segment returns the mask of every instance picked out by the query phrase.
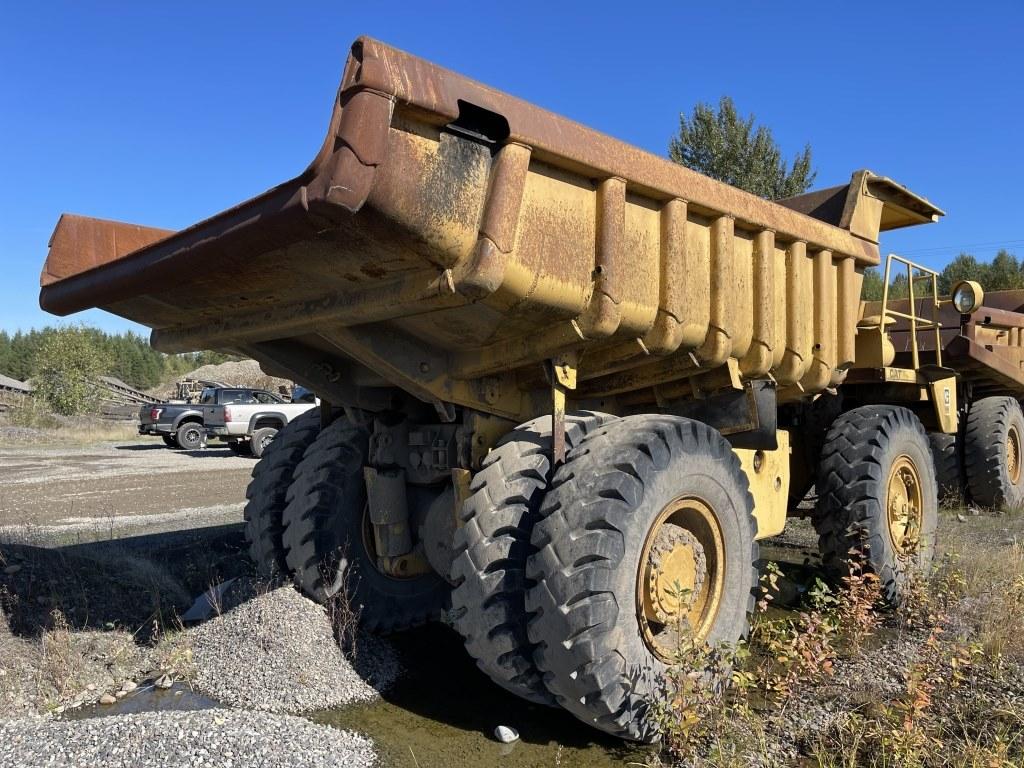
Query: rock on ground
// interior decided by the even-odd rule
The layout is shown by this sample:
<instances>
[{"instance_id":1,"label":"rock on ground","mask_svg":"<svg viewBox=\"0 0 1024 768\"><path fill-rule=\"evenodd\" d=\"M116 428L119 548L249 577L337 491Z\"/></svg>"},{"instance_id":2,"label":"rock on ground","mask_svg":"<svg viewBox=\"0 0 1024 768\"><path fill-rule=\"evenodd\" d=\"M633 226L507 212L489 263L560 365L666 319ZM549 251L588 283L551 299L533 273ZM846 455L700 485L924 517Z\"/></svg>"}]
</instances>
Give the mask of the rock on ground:
<instances>
[{"instance_id":1,"label":"rock on ground","mask_svg":"<svg viewBox=\"0 0 1024 768\"><path fill-rule=\"evenodd\" d=\"M291 587L282 587L257 596L189 631L186 640L192 651L196 687L205 694L229 705L273 712L300 712L337 707L372 700L399 676L401 667L393 648L384 641L366 636L358 638L355 664L348 659L336 642L331 624L322 606L307 599Z\"/></svg>"},{"instance_id":2,"label":"rock on ground","mask_svg":"<svg viewBox=\"0 0 1024 768\"><path fill-rule=\"evenodd\" d=\"M375 758L370 740L357 734L315 724L297 717L240 711L216 709L190 712L179 711L120 715L77 720L20 720L0 721L0 768L35 765L100 766L107 768L191 768L195 766L287 766L291 768L361 768L373 765Z\"/></svg>"}]
</instances>

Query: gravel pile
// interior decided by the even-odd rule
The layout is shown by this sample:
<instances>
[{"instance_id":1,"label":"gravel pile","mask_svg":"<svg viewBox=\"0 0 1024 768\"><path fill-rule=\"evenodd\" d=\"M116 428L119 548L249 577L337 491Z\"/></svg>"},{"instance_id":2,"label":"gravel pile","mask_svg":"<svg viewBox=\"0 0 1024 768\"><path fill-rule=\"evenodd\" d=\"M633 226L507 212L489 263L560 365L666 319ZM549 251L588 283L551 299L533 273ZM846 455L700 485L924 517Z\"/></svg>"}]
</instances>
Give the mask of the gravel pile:
<instances>
[{"instance_id":1,"label":"gravel pile","mask_svg":"<svg viewBox=\"0 0 1024 768\"><path fill-rule=\"evenodd\" d=\"M297 717L228 710L205 710L190 712L161 712L121 715L78 720L14 720L0 722L0 768L31 765L100 766L107 768L126 768L215 766L287 766L291 768L358 768L374 765L375 759L371 741L357 734L318 725Z\"/></svg>"},{"instance_id":2,"label":"gravel pile","mask_svg":"<svg viewBox=\"0 0 1024 768\"><path fill-rule=\"evenodd\" d=\"M291 587L282 587L258 596L187 632L195 673L194 685L204 694L229 705L273 712L306 712L373 700L400 675L401 665L392 647L384 641L366 636L358 638L356 663L349 660L336 643L330 622L322 606L308 600Z\"/></svg>"},{"instance_id":3,"label":"gravel pile","mask_svg":"<svg viewBox=\"0 0 1024 768\"><path fill-rule=\"evenodd\" d=\"M213 365L206 365L151 390L149 394L161 397L169 397L174 393L176 381L180 379L191 379L222 382L231 386L254 387L266 389L276 393L279 386L284 385L290 389L292 383L288 380L269 376L262 371L255 360L242 360Z\"/></svg>"}]
</instances>

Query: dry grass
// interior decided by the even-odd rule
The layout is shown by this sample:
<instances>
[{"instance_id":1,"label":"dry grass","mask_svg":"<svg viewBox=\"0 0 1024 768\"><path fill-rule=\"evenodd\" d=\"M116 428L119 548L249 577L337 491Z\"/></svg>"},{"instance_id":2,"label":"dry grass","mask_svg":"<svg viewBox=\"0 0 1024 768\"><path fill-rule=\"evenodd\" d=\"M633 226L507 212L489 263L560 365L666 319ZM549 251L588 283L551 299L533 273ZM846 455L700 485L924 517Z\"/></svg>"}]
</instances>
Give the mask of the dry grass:
<instances>
[{"instance_id":1,"label":"dry grass","mask_svg":"<svg viewBox=\"0 0 1024 768\"><path fill-rule=\"evenodd\" d=\"M711 689L686 670L722 668L719 651L689 649L668 677L666 702L655 707L663 727L667 727L664 758L667 764L727 768L751 765L838 768L1018 768L1024 764L1024 559L1024 517L1009 515L976 515L954 510L942 516L940 541L946 545L933 574L913 587L913 600L896 610L876 606L871 582L854 581L832 597L818 595L790 614L768 613L758 619L749 647L729 651L724 666L733 665L731 690ZM880 630L873 638L865 633L877 624Z\"/></svg>"},{"instance_id":2,"label":"dry grass","mask_svg":"<svg viewBox=\"0 0 1024 768\"><path fill-rule=\"evenodd\" d=\"M103 693L115 691L125 680L142 678L152 666L147 648L139 646L131 633L115 630L101 631L75 631L59 612L54 612L50 626L34 637L19 637L0 630L0 716L14 716L52 711L63 707L96 701Z\"/></svg>"},{"instance_id":3,"label":"dry grass","mask_svg":"<svg viewBox=\"0 0 1024 768\"><path fill-rule=\"evenodd\" d=\"M54 442L66 445L86 445L105 442L126 441L138 438L137 426L135 422L96 420L86 423L66 426L54 431L52 435L46 435Z\"/></svg>"},{"instance_id":4,"label":"dry grass","mask_svg":"<svg viewBox=\"0 0 1024 768\"><path fill-rule=\"evenodd\" d=\"M999 663L1005 660L1024 663L1024 539L1005 536L1005 531L999 531L1005 537L1000 540L992 536L955 538L950 545L951 564L945 568L955 568L962 579L963 604L958 608L962 618L970 623L976 641L980 643L987 658ZM988 520L1006 522L1006 517L996 517Z\"/></svg>"},{"instance_id":5,"label":"dry grass","mask_svg":"<svg viewBox=\"0 0 1024 768\"><path fill-rule=\"evenodd\" d=\"M68 445L77 446L116 441L124 441L138 438L137 423L133 420L113 420L95 416L61 417L53 414L33 401L30 405L0 413L0 447L9 447L21 445L43 446L48 445Z\"/></svg>"}]
</instances>

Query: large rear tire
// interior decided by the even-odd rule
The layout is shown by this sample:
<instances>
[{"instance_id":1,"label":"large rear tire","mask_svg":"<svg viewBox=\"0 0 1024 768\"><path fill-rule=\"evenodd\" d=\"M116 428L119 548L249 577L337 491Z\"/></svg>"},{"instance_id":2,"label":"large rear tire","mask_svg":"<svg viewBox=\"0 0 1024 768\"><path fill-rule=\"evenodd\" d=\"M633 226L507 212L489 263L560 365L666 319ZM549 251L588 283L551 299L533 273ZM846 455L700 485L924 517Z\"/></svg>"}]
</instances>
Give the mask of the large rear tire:
<instances>
[{"instance_id":1,"label":"large rear tire","mask_svg":"<svg viewBox=\"0 0 1024 768\"><path fill-rule=\"evenodd\" d=\"M432 572L405 578L392 577L378 570L375 557L369 549L372 532L368 530L366 489L363 474L368 448L368 433L341 417L320 433L296 468L283 515L285 559L299 587L311 598L326 604L344 589L350 610L358 615L361 626L373 632L385 633L403 630L442 617L450 590L447 582Z\"/></svg>"},{"instance_id":2,"label":"large rear tire","mask_svg":"<svg viewBox=\"0 0 1024 768\"><path fill-rule=\"evenodd\" d=\"M526 608L534 614L528 626L530 640L537 644L535 660L558 703L586 723L619 737L647 741L659 736L646 714L651 700L659 694L659 680L681 639L681 624L686 623L695 638L713 643L738 641L746 632L756 584L758 551L748 481L728 442L712 427L685 418L647 415L612 421L587 436L554 475L531 539L537 552L528 559L527 576L536 583L526 591Z\"/></svg>"},{"instance_id":3,"label":"large rear tire","mask_svg":"<svg viewBox=\"0 0 1024 768\"><path fill-rule=\"evenodd\" d=\"M501 687L532 702L555 706L554 698L544 685L542 677L533 660L534 645L528 638L524 592L528 583L525 573L528 556L534 551L529 541L548 482L551 466L551 416L544 416L525 423L506 435L486 457L481 468L472 479L471 494L462 509L462 526L456 531L452 578L456 586L452 593L454 624L479 668ZM565 425L567 448L577 444L587 433L614 417L586 411L567 415Z\"/></svg>"},{"instance_id":4,"label":"large rear tire","mask_svg":"<svg viewBox=\"0 0 1024 768\"><path fill-rule=\"evenodd\" d=\"M285 558L282 540L282 516L286 503L287 491L292 482L295 469L309 446L316 438L321 426L319 408L306 412L290 422L276 437L252 470L252 479L246 491L247 502L244 513L246 538L249 544L249 553L261 575L268 578L290 574Z\"/></svg>"},{"instance_id":5,"label":"large rear tire","mask_svg":"<svg viewBox=\"0 0 1024 768\"><path fill-rule=\"evenodd\" d=\"M1016 509L1024 506L1024 477L1022 447L1024 443L1024 418L1018 401L1011 397L992 397L979 400L971 404L966 423L964 459L967 481L971 497L977 504L987 507Z\"/></svg>"},{"instance_id":6,"label":"large rear tire","mask_svg":"<svg viewBox=\"0 0 1024 768\"><path fill-rule=\"evenodd\" d=\"M937 519L937 487L933 462L927 435L915 414L906 408L893 406L866 406L851 410L835 420L826 437L817 479L818 501L814 518L824 568L837 580L848 574L854 557L878 576L883 594L891 603L899 600L912 576L925 572L933 557Z\"/></svg>"}]
</instances>

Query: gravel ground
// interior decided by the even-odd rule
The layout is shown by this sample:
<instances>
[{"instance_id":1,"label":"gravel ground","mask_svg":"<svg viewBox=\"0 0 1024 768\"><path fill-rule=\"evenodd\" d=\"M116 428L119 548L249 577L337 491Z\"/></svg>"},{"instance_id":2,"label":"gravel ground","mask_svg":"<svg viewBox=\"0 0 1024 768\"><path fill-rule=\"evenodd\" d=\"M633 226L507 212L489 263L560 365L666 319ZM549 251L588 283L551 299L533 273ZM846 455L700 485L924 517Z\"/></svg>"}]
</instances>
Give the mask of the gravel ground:
<instances>
[{"instance_id":1,"label":"gravel ground","mask_svg":"<svg viewBox=\"0 0 1024 768\"><path fill-rule=\"evenodd\" d=\"M286 766L293 768L363 767L374 765L375 758L371 742L358 734L318 725L297 717L230 710L206 710L191 712L167 712L121 715L81 720L20 720L0 721L0 768L43 765L118 768L221 766Z\"/></svg>"},{"instance_id":2,"label":"gravel ground","mask_svg":"<svg viewBox=\"0 0 1024 768\"><path fill-rule=\"evenodd\" d=\"M401 667L395 652L386 641L367 636L358 639L355 664L349 661L336 643L331 624L322 606L308 600L291 587L282 587L257 596L187 632L184 640L191 649L195 673L194 685L206 695L229 705L274 712L306 712L373 700L399 676Z\"/></svg>"},{"instance_id":3,"label":"gravel ground","mask_svg":"<svg viewBox=\"0 0 1024 768\"><path fill-rule=\"evenodd\" d=\"M52 545L72 544L86 541L239 522L254 459L232 455L230 450L215 443L205 450L180 451L168 449L156 438L137 438L89 446L12 447L0 442L0 539Z\"/></svg>"}]
</instances>

